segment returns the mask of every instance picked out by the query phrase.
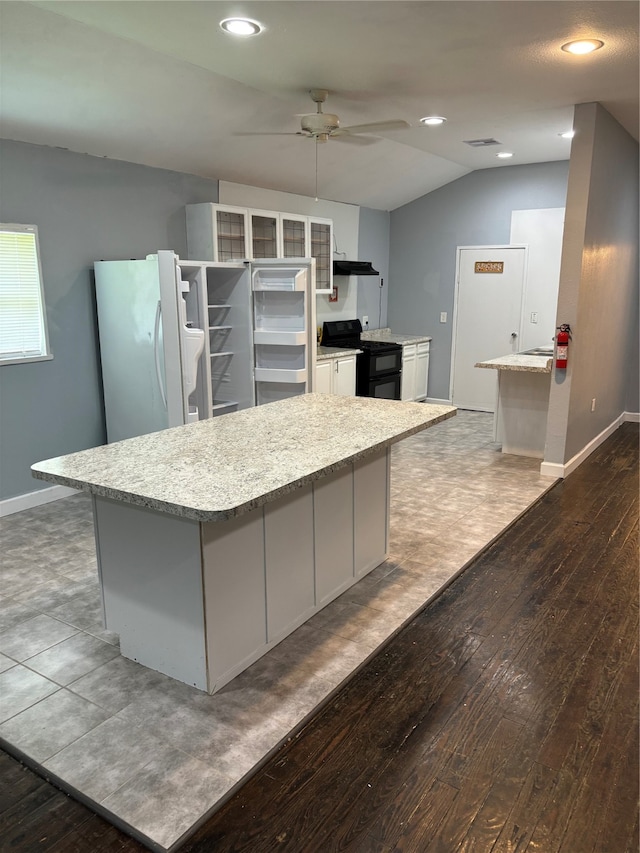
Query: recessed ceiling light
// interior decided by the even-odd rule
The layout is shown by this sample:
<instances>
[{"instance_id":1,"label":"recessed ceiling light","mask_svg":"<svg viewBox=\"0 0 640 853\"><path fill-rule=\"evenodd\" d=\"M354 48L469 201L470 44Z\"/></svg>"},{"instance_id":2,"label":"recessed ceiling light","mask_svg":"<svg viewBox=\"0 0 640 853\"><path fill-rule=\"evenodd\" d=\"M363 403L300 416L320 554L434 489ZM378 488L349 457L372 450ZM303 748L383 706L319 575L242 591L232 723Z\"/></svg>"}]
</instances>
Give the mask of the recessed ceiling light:
<instances>
[{"instance_id":1,"label":"recessed ceiling light","mask_svg":"<svg viewBox=\"0 0 640 853\"><path fill-rule=\"evenodd\" d=\"M430 126L434 126L443 124L447 119L441 116L437 116L427 116L420 119L420 123Z\"/></svg>"},{"instance_id":2,"label":"recessed ceiling light","mask_svg":"<svg viewBox=\"0 0 640 853\"><path fill-rule=\"evenodd\" d=\"M575 134L575 130L571 129L571 130L560 133L558 135L566 139L571 139L573 138Z\"/></svg>"},{"instance_id":3,"label":"recessed ceiling light","mask_svg":"<svg viewBox=\"0 0 640 853\"><path fill-rule=\"evenodd\" d=\"M220 26L224 31L234 35L245 36L251 36L260 33L263 29L262 25L255 21L249 19L239 18L229 18L220 22Z\"/></svg>"},{"instance_id":4,"label":"recessed ceiling light","mask_svg":"<svg viewBox=\"0 0 640 853\"><path fill-rule=\"evenodd\" d=\"M501 159L505 159L513 157L513 153L504 151L497 154L496 157Z\"/></svg>"},{"instance_id":5,"label":"recessed ceiling light","mask_svg":"<svg viewBox=\"0 0 640 853\"><path fill-rule=\"evenodd\" d=\"M581 55L590 53L603 47L605 42L597 39L583 39L566 43L560 48L564 51L577 55Z\"/></svg>"}]
</instances>

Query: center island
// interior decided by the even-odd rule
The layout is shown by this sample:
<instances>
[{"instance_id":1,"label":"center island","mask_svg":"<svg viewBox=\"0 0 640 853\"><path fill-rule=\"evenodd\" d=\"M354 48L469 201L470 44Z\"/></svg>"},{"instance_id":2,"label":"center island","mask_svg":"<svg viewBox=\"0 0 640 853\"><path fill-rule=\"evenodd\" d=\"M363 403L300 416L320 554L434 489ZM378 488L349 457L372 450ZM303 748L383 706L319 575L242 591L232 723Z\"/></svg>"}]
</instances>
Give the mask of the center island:
<instances>
[{"instance_id":1,"label":"center island","mask_svg":"<svg viewBox=\"0 0 640 853\"><path fill-rule=\"evenodd\" d=\"M452 406L316 394L307 394L40 462L31 467L35 478L89 492L92 496L98 564L105 628L119 634L122 655L209 693L214 693L384 560L388 554L389 521L390 445L456 414Z\"/></svg>"}]
</instances>

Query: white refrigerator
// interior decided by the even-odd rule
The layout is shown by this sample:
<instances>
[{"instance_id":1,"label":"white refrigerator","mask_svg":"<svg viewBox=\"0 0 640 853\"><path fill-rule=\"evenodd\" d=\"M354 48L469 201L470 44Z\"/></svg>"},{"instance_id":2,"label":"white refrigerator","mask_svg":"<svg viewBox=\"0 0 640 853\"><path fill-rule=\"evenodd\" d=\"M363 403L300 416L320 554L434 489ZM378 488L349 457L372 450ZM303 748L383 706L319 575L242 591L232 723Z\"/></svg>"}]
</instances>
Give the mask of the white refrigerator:
<instances>
[{"instance_id":1,"label":"white refrigerator","mask_svg":"<svg viewBox=\"0 0 640 853\"><path fill-rule=\"evenodd\" d=\"M219 263L181 260L173 251L163 250L142 260L100 261L94 263L97 314L107 437L109 443L313 390L315 367L315 261L311 259L275 259L257 262Z\"/></svg>"}]
</instances>

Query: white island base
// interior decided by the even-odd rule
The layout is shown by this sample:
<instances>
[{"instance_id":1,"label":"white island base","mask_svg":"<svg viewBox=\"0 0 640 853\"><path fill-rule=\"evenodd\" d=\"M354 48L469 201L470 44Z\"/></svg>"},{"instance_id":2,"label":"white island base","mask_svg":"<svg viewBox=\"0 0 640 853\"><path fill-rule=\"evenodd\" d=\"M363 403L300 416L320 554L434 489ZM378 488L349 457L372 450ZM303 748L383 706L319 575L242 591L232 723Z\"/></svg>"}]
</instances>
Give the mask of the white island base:
<instances>
[{"instance_id":1,"label":"white island base","mask_svg":"<svg viewBox=\"0 0 640 853\"><path fill-rule=\"evenodd\" d=\"M227 522L199 522L124 502L93 496L98 559L106 628L119 634L122 655L209 693L214 693L386 558L388 545L389 493L389 447Z\"/></svg>"},{"instance_id":2,"label":"white island base","mask_svg":"<svg viewBox=\"0 0 640 853\"><path fill-rule=\"evenodd\" d=\"M502 444L502 452L536 458L544 458L551 378L551 373L533 372L515 372L500 370L498 374L498 399L494 421L495 427L495 440Z\"/></svg>"},{"instance_id":3,"label":"white island base","mask_svg":"<svg viewBox=\"0 0 640 853\"><path fill-rule=\"evenodd\" d=\"M285 400L44 461L31 467L35 477L92 493L98 566L106 628L120 635L121 653L143 665L213 694L387 557L389 528L391 444L456 414L454 407L306 393Z\"/></svg>"},{"instance_id":4,"label":"white island base","mask_svg":"<svg viewBox=\"0 0 640 853\"><path fill-rule=\"evenodd\" d=\"M552 358L546 354L531 354L526 352L508 355L474 364L478 368L498 370L497 397L494 418L494 440L502 445L502 453L544 459L547 420L551 382Z\"/></svg>"}]
</instances>

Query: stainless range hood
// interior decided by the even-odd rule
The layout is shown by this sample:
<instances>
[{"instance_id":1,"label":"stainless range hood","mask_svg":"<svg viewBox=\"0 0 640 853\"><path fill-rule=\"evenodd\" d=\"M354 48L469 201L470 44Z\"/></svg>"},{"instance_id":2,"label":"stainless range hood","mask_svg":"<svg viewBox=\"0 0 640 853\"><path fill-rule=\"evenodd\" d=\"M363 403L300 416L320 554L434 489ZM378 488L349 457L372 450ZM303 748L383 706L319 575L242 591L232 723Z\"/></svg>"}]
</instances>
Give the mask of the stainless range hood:
<instances>
[{"instance_id":1,"label":"stainless range hood","mask_svg":"<svg viewBox=\"0 0 640 853\"><path fill-rule=\"evenodd\" d=\"M359 261L333 260L333 271L334 275L379 275L379 272L374 269L370 261Z\"/></svg>"}]
</instances>

